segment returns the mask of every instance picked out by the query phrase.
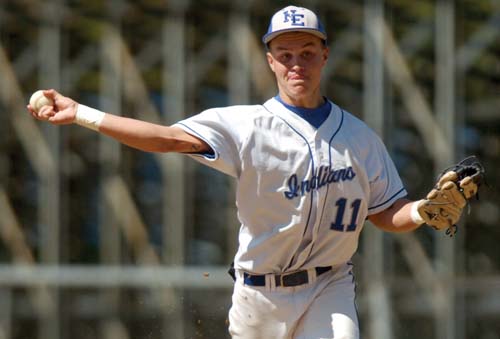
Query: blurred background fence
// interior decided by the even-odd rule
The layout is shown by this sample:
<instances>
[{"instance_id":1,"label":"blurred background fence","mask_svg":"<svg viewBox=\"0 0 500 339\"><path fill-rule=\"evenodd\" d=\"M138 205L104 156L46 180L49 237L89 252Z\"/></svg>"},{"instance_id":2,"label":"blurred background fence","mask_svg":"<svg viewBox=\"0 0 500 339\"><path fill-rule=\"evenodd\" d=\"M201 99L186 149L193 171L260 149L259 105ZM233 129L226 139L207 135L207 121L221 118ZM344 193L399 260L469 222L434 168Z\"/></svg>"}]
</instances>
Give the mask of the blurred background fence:
<instances>
[{"instance_id":1,"label":"blurred background fence","mask_svg":"<svg viewBox=\"0 0 500 339\"><path fill-rule=\"evenodd\" d=\"M45 339L226 338L232 281L225 272L236 250L238 225L234 200L234 181L179 155L146 154L123 146L92 131L75 126L56 127L34 121L24 109L31 93L38 88L55 88L78 101L120 115L166 124L215 106L261 103L277 93L272 74L268 69L260 39L273 12L289 4L283 1L86 0L1 0L0 11L0 339ZM420 198L428 192L438 172L467 154L477 154L488 169L488 187L463 218L457 235L451 239L426 227L406 235L384 234L368 224L365 228L355 266L362 337L374 339L430 338L443 339L500 339L500 258L499 197L497 193L500 143L500 4L499 0L317 0L295 2L318 12L329 30L330 59L324 73L324 94L365 121L384 138L412 198Z\"/></svg>"}]
</instances>

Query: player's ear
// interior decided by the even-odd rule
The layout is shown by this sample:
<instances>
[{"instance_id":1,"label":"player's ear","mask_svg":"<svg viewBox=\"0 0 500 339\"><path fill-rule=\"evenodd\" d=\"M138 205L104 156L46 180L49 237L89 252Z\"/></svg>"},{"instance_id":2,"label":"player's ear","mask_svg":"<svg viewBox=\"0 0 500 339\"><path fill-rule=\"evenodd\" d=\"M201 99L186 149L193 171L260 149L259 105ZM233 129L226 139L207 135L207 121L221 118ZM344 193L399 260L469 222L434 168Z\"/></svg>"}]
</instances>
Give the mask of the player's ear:
<instances>
[{"instance_id":1,"label":"player's ear","mask_svg":"<svg viewBox=\"0 0 500 339\"><path fill-rule=\"evenodd\" d=\"M274 59L271 53L267 51L266 56L268 63L269 66L273 72L275 71L274 68Z\"/></svg>"},{"instance_id":2,"label":"player's ear","mask_svg":"<svg viewBox=\"0 0 500 339\"><path fill-rule=\"evenodd\" d=\"M327 60L328 60L329 56L329 48L325 46L323 52L323 60L325 64Z\"/></svg>"}]
</instances>

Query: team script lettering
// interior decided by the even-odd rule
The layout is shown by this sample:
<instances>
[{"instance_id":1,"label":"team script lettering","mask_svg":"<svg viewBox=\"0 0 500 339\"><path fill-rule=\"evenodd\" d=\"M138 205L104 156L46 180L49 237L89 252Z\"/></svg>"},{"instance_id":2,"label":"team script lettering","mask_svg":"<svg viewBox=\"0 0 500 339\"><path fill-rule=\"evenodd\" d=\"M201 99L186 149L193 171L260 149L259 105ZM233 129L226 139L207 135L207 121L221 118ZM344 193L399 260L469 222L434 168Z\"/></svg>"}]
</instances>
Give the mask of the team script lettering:
<instances>
[{"instance_id":1,"label":"team script lettering","mask_svg":"<svg viewBox=\"0 0 500 339\"><path fill-rule=\"evenodd\" d=\"M317 190L322 187L330 184L342 181L351 181L356 175L352 167L352 166L345 168L335 170L330 167L332 166L321 166L312 177L313 178L303 180L299 182L299 180L296 174L290 176L287 183L289 189L283 193L287 199L292 199L299 196L303 196L313 190Z\"/></svg>"}]
</instances>

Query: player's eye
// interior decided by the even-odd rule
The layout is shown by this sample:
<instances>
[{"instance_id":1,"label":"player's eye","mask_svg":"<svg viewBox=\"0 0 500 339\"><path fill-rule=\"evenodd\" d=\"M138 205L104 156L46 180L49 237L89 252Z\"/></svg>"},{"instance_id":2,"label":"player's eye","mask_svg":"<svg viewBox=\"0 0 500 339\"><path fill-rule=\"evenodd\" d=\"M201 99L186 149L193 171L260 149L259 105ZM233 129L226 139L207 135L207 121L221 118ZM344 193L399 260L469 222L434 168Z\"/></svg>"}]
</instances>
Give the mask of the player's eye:
<instances>
[{"instance_id":1,"label":"player's eye","mask_svg":"<svg viewBox=\"0 0 500 339\"><path fill-rule=\"evenodd\" d=\"M291 54L287 53L285 53L280 56L280 60L283 62L286 62L290 60L291 58Z\"/></svg>"},{"instance_id":2,"label":"player's eye","mask_svg":"<svg viewBox=\"0 0 500 339\"><path fill-rule=\"evenodd\" d=\"M305 52L302 52L301 56L303 57L301 58L308 59L312 58L314 54L312 52L308 51L303 51Z\"/></svg>"}]
</instances>

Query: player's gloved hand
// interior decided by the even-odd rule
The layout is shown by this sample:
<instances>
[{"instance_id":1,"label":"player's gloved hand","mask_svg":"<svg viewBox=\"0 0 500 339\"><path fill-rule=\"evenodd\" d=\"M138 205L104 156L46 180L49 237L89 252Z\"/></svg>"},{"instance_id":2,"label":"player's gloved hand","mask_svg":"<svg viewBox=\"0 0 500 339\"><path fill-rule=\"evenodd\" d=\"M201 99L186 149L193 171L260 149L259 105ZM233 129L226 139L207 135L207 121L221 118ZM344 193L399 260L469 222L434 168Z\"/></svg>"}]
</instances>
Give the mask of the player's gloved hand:
<instances>
[{"instance_id":1,"label":"player's gloved hand","mask_svg":"<svg viewBox=\"0 0 500 339\"><path fill-rule=\"evenodd\" d=\"M472 156L463 160L459 163L444 170L440 176L435 186L428 194L425 199L416 202L415 209L412 213L414 220L421 221L438 230L447 229L448 234L453 235L456 231L456 224L459 220L461 216L463 208L467 205L468 200L477 195L479 187L484 180L485 169L479 162L476 157Z\"/></svg>"},{"instance_id":2,"label":"player's gloved hand","mask_svg":"<svg viewBox=\"0 0 500 339\"><path fill-rule=\"evenodd\" d=\"M466 204L466 200L453 181L446 181L430 191L426 197L427 198L420 201L417 208L418 212L426 224L438 230L451 228L458 222L461 216L463 208Z\"/></svg>"}]
</instances>

